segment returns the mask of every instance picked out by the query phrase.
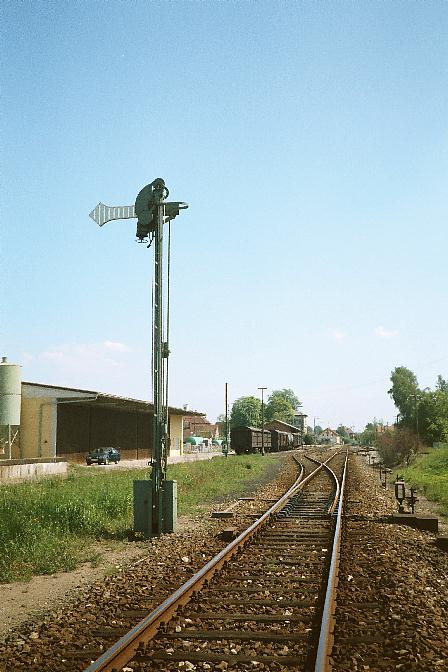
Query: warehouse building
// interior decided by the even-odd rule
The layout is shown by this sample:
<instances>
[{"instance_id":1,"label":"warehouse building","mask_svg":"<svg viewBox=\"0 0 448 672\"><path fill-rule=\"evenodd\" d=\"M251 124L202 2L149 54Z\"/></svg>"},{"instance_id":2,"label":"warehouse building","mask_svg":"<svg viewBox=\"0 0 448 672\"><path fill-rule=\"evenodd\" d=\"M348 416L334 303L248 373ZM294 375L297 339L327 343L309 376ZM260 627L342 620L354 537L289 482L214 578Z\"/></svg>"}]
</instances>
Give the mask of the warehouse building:
<instances>
[{"instance_id":1,"label":"warehouse building","mask_svg":"<svg viewBox=\"0 0 448 672\"><path fill-rule=\"evenodd\" d=\"M0 366L2 375L0 421L3 429L0 448L0 459L19 460L53 460L57 458L72 462L84 462L87 451L102 446L120 447L122 459L148 459L152 456L153 436L153 404L146 401L122 397L90 390L56 386L20 381L20 367L8 363L5 357ZM171 439L167 456L181 456L183 449L183 417L203 414L169 407L169 432Z\"/></svg>"}]
</instances>

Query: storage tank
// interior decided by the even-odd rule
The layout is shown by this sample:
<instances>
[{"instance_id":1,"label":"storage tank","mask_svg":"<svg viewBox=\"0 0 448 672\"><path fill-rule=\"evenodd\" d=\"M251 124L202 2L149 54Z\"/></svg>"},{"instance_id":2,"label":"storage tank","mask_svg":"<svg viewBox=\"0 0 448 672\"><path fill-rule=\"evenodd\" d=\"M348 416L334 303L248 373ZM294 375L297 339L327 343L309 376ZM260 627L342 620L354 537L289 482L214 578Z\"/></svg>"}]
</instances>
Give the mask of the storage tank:
<instances>
[{"instance_id":1,"label":"storage tank","mask_svg":"<svg viewBox=\"0 0 448 672\"><path fill-rule=\"evenodd\" d=\"M0 364L0 425L7 426L20 426L21 399L21 366L8 363L6 357L2 357Z\"/></svg>"}]
</instances>

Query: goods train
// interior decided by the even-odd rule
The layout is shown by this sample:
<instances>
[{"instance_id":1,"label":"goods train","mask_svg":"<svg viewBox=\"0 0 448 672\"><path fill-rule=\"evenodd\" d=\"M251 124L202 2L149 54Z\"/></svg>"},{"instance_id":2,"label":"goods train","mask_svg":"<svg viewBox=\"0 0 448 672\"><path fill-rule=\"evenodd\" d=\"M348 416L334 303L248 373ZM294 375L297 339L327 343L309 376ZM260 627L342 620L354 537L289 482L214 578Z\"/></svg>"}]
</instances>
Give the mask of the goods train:
<instances>
[{"instance_id":1,"label":"goods train","mask_svg":"<svg viewBox=\"0 0 448 672\"><path fill-rule=\"evenodd\" d=\"M262 448L262 438L263 430L257 428L245 426L242 426L231 429L231 446L236 454L254 453L261 452ZM298 433L290 433L277 430L264 430L264 450L267 452L275 452L289 450L299 446L300 436Z\"/></svg>"}]
</instances>

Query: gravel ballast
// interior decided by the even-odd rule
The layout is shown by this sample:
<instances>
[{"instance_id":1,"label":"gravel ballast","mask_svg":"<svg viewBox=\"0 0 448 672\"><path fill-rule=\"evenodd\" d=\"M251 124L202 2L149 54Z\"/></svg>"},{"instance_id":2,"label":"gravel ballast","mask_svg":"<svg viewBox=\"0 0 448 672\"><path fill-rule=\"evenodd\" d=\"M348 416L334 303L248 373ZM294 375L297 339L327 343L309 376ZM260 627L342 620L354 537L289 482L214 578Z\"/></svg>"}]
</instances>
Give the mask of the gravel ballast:
<instances>
[{"instance_id":1,"label":"gravel ballast","mask_svg":"<svg viewBox=\"0 0 448 672\"><path fill-rule=\"evenodd\" d=\"M435 546L433 534L379 522L378 518L392 515L397 509L392 492L381 487L378 476L360 457L352 457L347 511L350 517L347 521L338 592L338 605L333 668L335 672L353 670L410 670L416 672L444 671L448 657L448 605L447 601L448 555ZM179 532L150 541L141 549L142 555L127 565L118 562L114 574L104 575L92 584L82 584L69 594L61 595L57 606L46 609L37 617L32 615L5 633L0 648L0 672L20 670L46 671L83 670L90 661L76 656L83 646L96 654L91 631L119 627L129 620L129 613L152 609L226 544L219 537L224 527L235 526L239 532L248 524L250 515L264 511L270 499L278 497L292 482L296 469L290 453L278 455L278 465L285 471L271 473L272 481L257 488L255 482L246 494L255 498L240 502L230 501L205 509L201 515L184 521ZM230 509L234 512L232 519L211 519L212 511ZM26 593L22 597L24 617L27 612ZM51 576L48 580L48 595L52 591Z\"/></svg>"}]
</instances>

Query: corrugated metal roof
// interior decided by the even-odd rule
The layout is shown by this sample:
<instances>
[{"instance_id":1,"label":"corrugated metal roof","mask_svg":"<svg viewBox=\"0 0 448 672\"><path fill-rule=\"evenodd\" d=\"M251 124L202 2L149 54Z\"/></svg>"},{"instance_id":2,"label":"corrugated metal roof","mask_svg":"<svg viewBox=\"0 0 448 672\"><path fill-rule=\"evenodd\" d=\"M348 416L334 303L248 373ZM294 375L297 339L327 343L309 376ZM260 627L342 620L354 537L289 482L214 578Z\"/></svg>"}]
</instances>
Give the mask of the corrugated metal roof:
<instances>
[{"instance_id":1,"label":"corrugated metal roof","mask_svg":"<svg viewBox=\"0 0 448 672\"><path fill-rule=\"evenodd\" d=\"M43 391L48 390L54 393L49 395L54 397L63 403L65 397L69 402L71 397L74 402L73 394L63 394L66 393L74 393L81 395L90 395L83 401L99 406L120 406L145 411L152 412L154 407L152 402L109 394L86 389L75 388L22 381L22 385L38 388L42 388ZM204 416L205 413L189 410L185 410L170 406L168 411L173 414L185 416ZM55 394L58 391L62 391L62 395ZM82 403L83 399L78 399L79 403Z\"/></svg>"},{"instance_id":2,"label":"corrugated metal roof","mask_svg":"<svg viewBox=\"0 0 448 672\"><path fill-rule=\"evenodd\" d=\"M265 423L265 427L266 427L270 428L274 423L278 423L292 430L295 430L291 433L298 433L300 432L300 428L296 426L281 420L276 419L269 422Z\"/></svg>"}]
</instances>

